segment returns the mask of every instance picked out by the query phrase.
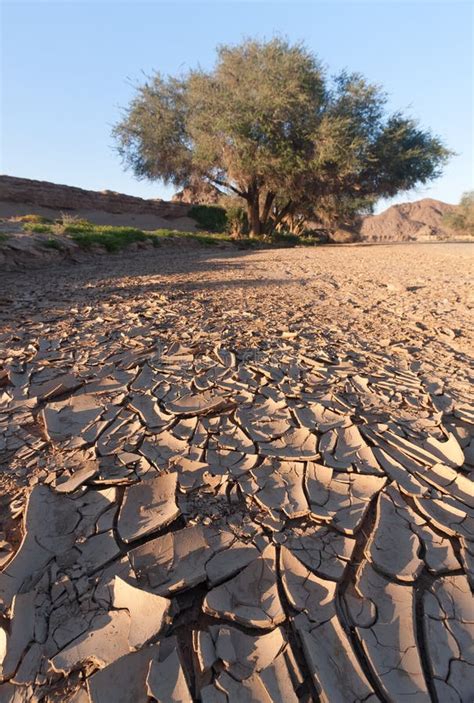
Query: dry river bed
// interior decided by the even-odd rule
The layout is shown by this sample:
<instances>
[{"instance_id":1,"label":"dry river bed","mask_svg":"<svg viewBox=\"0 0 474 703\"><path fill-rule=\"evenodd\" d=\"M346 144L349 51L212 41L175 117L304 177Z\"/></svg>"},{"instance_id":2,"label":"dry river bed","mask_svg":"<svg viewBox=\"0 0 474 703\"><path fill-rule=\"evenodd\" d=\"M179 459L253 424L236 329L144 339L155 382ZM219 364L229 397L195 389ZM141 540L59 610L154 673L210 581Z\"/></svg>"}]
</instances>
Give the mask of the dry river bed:
<instances>
[{"instance_id":1,"label":"dry river bed","mask_svg":"<svg viewBox=\"0 0 474 703\"><path fill-rule=\"evenodd\" d=\"M473 599L474 573L474 412L472 386L474 244L302 248L245 252L175 248L99 258L93 262L2 275L0 295L0 506L0 703L47 701L78 703L200 702L219 703L320 701L330 703L472 703L474 699Z\"/></svg>"}]
</instances>

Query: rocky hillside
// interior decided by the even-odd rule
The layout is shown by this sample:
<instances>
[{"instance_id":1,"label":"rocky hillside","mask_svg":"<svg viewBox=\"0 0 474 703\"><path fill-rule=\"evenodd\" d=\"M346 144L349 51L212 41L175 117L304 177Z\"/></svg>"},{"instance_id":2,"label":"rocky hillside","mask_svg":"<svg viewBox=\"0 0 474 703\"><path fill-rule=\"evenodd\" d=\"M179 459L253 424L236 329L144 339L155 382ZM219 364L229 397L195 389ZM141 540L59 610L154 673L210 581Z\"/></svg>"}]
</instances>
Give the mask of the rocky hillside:
<instances>
[{"instance_id":1,"label":"rocky hillside","mask_svg":"<svg viewBox=\"0 0 474 703\"><path fill-rule=\"evenodd\" d=\"M432 199L426 198L421 200L392 206L378 215L368 216L363 219L360 231L360 238L364 241L402 241L442 239L453 236L454 232L443 224L443 215L454 210L456 206Z\"/></svg>"},{"instance_id":2,"label":"rocky hillside","mask_svg":"<svg viewBox=\"0 0 474 703\"><path fill-rule=\"evenodd\" d=\"M119 215L147 215L167 219L186 217L190 205L178 202L170 202L157 199L146 199L109 191L98 191L86 190L82 188L22 178L0 175L0 202L22 206L29 205L32 213L38 208L47 208L52 210L71 211L99 211Z\"/></svg>"}]
</instances>

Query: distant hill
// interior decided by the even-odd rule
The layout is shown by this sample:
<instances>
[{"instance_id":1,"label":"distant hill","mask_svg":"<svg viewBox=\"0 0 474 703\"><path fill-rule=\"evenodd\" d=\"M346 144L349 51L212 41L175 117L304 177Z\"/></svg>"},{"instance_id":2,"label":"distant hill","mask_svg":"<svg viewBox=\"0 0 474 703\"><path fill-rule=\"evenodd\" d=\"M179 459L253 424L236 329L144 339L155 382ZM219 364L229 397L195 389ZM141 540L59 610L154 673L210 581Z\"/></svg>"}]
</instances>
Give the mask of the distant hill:
<instances>
[{"instance_id":1,"label":"distant hill","mask_svg":"<svg viewBox=\"0 0 474 703\"><path fill-rule=\"evenodd\" d=\"M441 239L454 236L454 231L442 224L443 216L447 213L455 210L456 206L432 199L426 198L418 201L391 206L381 214L364 217L360 229L360 238L364 241L401 241Z\"/></svg>"}]
</instances>

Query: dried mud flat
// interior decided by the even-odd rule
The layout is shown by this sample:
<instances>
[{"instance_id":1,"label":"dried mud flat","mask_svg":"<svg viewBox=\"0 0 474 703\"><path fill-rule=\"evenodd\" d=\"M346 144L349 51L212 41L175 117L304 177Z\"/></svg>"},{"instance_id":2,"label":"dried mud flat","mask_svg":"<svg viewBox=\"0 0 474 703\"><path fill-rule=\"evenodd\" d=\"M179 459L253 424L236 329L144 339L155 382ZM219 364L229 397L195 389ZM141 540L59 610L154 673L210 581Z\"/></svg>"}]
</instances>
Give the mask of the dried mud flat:
<instances>
[{"instance_id":1,"label":"dried mud flat","mask_svg":"<svg viewBox=\"0 0 474 703\"><path fill-rule=\"evenodd\" d=\"M263 702L322 701L341 703L368 701L470 703L474 700L473 602L474 568L474 414L471 379L473 246L429 244L355 248L324 248L249 252L149 252L69 267L7 275L3 277L0 394L2 504L0 598L3 614L0 624L0 702L49 701L136 703L143 701Z\"/></svg>"}]
</instances>

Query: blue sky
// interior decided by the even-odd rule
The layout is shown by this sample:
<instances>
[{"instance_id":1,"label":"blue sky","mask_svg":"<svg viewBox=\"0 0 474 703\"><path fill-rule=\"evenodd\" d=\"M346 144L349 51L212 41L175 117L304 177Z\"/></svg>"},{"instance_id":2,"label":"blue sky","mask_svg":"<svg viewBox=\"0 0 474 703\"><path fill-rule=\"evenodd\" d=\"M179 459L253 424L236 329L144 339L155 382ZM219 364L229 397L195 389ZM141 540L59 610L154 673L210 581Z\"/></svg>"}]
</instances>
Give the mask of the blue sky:
<instances>
[{"instance_id":1,"label":"blue sky","mask_svg":"<svg viewBox=\"0 0 474 703\"><path fill-rule=\"evenodd\" d=\"M159 184L136 180L132 173L124 172L110 136L111 127L133 94L133 82L155 70L172 74L200 64L204 67L212 66L217 43L235 43L248 35L266 39L276 33L297 41L302 40L323 60L331 74L347 67L384 86L390 97L389 107L402 109L443 138L456 153L442 178L429 186L397 197L397 201L430 197L456 203L462 192L473 187L473 5L469 2L430 2L426 0L323 2L262 2L246 0L239 2L135 2L119 0L31 2L1 0L1 123L0 172L101 190L108 189L148 197L168 197L172 191Z\"/></svg>"}]
</instances>

